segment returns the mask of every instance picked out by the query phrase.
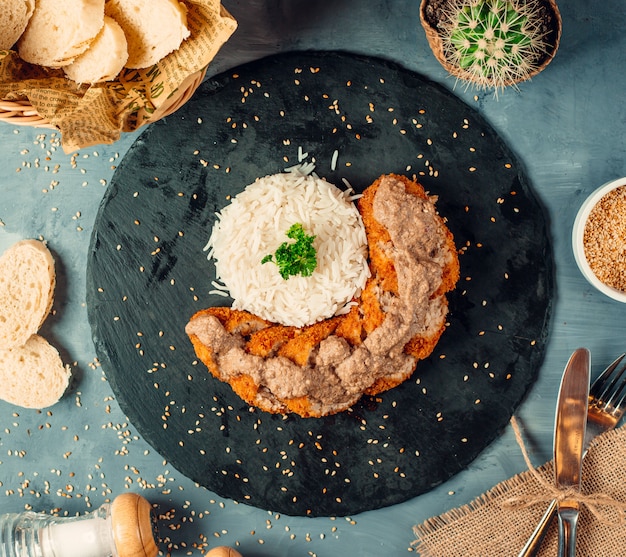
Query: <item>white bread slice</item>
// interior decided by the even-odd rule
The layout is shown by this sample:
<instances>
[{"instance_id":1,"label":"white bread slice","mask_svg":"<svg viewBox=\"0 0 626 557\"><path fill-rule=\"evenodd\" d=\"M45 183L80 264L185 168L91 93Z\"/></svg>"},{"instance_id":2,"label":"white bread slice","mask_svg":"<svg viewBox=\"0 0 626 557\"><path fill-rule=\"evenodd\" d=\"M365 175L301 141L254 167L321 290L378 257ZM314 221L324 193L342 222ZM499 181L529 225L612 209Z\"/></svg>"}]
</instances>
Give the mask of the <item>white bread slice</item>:
<instances>
[{"instance_id":1,"label":"white bread slice","mask_svg":"<svg viewBox=\"0 0 626 557\"><path fill-rule=\"evenodd\" d=\"M0 12L0 50L6 50L12 48L23 33L33 13L35 0L3 0Z\"/></svg>"},{"instance_id":2,"label":"white bread slice","mask_svg":"<svg viewBox=\"0 0 626 557\"><path fill-rule=\"evenodd\" d=\"M68 367L64 365L58 352L47 340L38 335L32 335L24 345L10 350L0 350L0 399L25 408L45 408L57 403L67 389L71 373Z\"/></svg>"},{"instance_id":3,"label":"white bread slice","mask_svg":"<svg viewBox=\"0 0 626 557\"><path fill-rule=\"evenodd\" d=\"M70 63L87 49L103 26L105 0L35 0L35 10L22 36L18 42L18 54L25 62L51 67L61 67Z\"/></svg>"},{"instance_id":4,"label":"white bread slice","mask_svg":"<svg viewBox=\"0 0 626 557\"><path fill-rule=\"evenodd\" d=\"M67 77L78 83L87 83L91 84L115 79L125 65L128 58L128 51L126 37L120 25L109 16L105 16L103 27L88 49L67 66L62 67Z\"/></svg>"},{"instance_id":5,"label":"white bread slice","mask_svg":"<svg viewBox=\"0 0 626 557\"><path fill-rule=\"evenodd\" d=\"M177 49L185 38L189 37L190 33L187 27L187 10L184 4L176 0L109 0L106 4L106 14L116 20L124 30L128 43L129 57L125 67L133 69L150 67L170 53Z\"/></svg>"},{"instance_id":6,"label":"white bread slice","mask_svg":"<svg viewBox=\"0 0 626 557\"><path fill-rule=\"evenodd\" d=\"M0 349L9 349L21 346L40 328L52 307L56 279L53 256L42 242L35 240L23 240L10 247L0 258Z\"/></svg>"}]
</instances>

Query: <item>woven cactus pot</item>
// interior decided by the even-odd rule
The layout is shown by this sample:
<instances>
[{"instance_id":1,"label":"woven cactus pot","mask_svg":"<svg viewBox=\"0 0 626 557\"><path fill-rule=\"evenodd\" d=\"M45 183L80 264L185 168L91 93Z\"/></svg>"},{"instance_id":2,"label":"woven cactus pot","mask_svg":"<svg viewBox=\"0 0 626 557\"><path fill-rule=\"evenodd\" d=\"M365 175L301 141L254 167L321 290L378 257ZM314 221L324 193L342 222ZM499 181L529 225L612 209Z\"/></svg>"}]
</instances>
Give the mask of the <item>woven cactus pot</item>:
<instances>
[{"instance_id":1,"label":"woven cactus pot","mask_svg":"<svg viewBox=\"0 0 626 557\"><path fill-rule=\"evenodd\" d=\"M554 57L557 51L560 41L562 29L562 20L555 0L537 0L536 4L546 30L543 40L546 46L546 52L539 56L535 64L514 78L508 77L493 81L487 78L477 79L476 75L455 62L450 55L446 53L444 37L446 30L446 22L442 20L452 6L459 4L463 0L422 0L420 7L420 20L423 27L430 47L436 58L449 74L471 85L483 88L501 89L528 80L544 70ZM522 5L524 0L519 0Z\"/></svg>"}]
</instances>

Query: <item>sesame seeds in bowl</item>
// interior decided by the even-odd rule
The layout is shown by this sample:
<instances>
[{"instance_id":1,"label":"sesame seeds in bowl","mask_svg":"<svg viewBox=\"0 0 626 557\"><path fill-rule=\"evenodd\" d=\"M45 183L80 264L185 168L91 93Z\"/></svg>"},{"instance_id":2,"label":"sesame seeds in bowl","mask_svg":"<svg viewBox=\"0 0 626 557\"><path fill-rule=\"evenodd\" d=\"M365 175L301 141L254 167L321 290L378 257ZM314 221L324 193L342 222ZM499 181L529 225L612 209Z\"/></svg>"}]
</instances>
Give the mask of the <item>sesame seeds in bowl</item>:
<instances>
[{"instance_id":1,"label":"sesame seeds in bowl","mask_svg":"<svg viewBox=\"0 0 626 557\"><path fill-rule=\"evenodd\" d=\"M576 262L583 275L593 287L612 299L626 303L626 176L604 184L593 192L581 206L574 222L572 237L573 250Z\"/></svg>"}]
</instances>

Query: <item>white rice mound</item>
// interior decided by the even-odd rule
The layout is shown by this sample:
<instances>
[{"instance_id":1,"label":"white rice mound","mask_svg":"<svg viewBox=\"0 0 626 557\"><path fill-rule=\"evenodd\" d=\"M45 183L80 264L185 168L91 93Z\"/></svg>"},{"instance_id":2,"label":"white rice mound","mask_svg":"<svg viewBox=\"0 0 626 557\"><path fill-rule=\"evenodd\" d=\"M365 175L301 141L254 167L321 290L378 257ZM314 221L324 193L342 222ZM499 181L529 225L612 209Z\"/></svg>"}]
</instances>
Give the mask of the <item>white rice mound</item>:
<instances>
[{"instance_id":1,"label":"white rice mound","mask_svg":"<svg viewBox=\"0 0 626 557\"><path fill-rule=\"evenodd\" d=\"M353 201L353 191L343 191L315 175L306 175L297 168L291 171L259 178L238 195L218 214L207 247L209 259L214 258L217 280L224 284L213 283L218 293L227 291L234 300L232 308L247 311L272 322L299 327L348 312L354 298L359 296L370 274L367 259L367 241L362 219ZM285 236L289 228L299 222L307 234L316 236L313 243L317 256L317 266L311 277L291 276L286 280L280 276L278 267L274 262L260 263L266 255L273 254L284 241L292 242Z\"/></svg>"}]
</instances>

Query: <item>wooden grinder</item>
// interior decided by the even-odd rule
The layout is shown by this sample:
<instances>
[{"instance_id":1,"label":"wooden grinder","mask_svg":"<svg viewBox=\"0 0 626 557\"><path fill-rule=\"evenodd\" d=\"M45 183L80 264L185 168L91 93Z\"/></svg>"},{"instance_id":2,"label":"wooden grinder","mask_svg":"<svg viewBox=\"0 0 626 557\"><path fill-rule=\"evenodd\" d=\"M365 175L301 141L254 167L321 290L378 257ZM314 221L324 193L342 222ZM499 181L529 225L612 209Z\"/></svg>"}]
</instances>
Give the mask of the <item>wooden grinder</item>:
<instances>
[{"instance_id":1,"label":"wooden grinder","mask_svg":"<svg viewBox=\"0 0 626 557\"><path fill-rule=\"evenodd\" d=\"M150 503L140 495L133 493L124 493L114 499L111 508L111 521L113 538L118 557L155 557L158 553L158 546L155 540L156 530Z\"/></svg>"}]
</instances>

